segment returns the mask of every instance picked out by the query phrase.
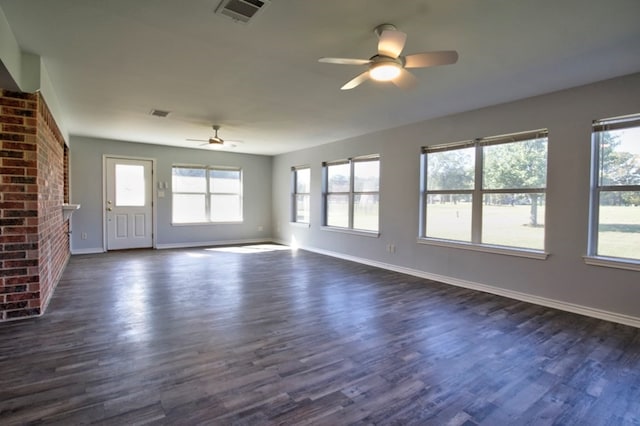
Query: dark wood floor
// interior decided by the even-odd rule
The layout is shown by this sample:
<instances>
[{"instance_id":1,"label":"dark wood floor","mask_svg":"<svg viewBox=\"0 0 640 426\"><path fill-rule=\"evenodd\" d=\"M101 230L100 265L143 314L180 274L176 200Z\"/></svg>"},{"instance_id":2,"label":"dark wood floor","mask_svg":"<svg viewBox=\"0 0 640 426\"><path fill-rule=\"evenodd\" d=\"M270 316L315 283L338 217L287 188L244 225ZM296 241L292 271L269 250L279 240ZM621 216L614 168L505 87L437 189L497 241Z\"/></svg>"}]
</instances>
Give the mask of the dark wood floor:
<instances>
[{"instance_id":1,"label":"dark wood floor","mask_svg":"<svg viewBox=\"0 0 640 426\"><path fill-rule=\"evenodd\" d=\"M241 424L389 424L450 425L565 424L594 425L640 424L640 334L638 329L571 314L310 253L245 247L239 250L184 249L180 250L116 252L72 257L44 318L0 324L0 424Z\"/></svg>"}]
</instances>

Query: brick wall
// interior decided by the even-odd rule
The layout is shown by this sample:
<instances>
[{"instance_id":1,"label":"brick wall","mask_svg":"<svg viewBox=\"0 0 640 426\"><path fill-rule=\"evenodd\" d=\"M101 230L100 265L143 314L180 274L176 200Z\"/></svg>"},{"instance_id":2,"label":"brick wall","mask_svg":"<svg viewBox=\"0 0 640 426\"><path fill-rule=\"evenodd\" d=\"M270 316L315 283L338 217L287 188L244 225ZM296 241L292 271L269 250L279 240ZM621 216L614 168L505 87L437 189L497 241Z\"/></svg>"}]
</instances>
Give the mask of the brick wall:
<instances>
[{"instance_id":1,"label":"brick wall","mask_svg":"<svg viewBox=\"0 0 640 426\"><path fill-rule=\"evenodd\" d=\"M37 174L38 196L38 220L39 268L41 309L44 310L51 297L69 258L69 246L68 221L63 221L61 206L65 201L65 145L64 140L43 98L39 96L37 124Z\"/></svg>"},{"instance_id":2,"label":"brick wall","mask_svg":"<svg viewBox=\"0 0 640 426\"><path fill-rule=\"evenodd\" d=\"M64 141L41 95L0 90L0 298L0 321L38 315L44 311L69 257L68 223L63 222L61 206L65 199L66 174Z\"/></svg>"}]
</instances>

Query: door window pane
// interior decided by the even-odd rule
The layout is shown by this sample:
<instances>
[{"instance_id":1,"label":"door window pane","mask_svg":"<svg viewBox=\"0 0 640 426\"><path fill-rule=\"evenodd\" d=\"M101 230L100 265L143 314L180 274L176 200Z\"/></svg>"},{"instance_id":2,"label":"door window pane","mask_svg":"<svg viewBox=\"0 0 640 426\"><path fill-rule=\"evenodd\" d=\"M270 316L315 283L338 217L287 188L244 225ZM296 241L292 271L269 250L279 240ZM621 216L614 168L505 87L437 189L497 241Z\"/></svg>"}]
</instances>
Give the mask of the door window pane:
<instances>
[{"instance_id":1,"label":"door window pane","mask_svg":"<svg viewBox=\"0 0 640 426\"><path fill-rule=\"evenodd\" d=\"M144 166L137 165L115 164L115 205L119 207L130 206L135 207L145 205L145 187Z\"/></svg>"}]
</instances>

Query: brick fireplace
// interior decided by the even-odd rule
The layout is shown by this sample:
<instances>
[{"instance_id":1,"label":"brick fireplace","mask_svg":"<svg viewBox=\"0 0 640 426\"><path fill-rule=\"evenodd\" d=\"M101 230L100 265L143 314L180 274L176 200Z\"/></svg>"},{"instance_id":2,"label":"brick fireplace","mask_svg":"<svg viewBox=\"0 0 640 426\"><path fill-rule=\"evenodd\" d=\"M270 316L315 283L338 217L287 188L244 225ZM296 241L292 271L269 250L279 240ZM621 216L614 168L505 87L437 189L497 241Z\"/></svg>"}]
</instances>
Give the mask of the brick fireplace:
<instances>
[{"instance_id":1,"label":"brick fireplace","mask_svg":"<svg viewBox=\"0 0 640 426\"><path fill-rule=\"evenodd\" d=\"M38 93L22 93L0 89L0 321L36 316L44 312L69 258L69 223L63 220L62 204L68 201L68 148L42 96Z\"/></svg>"}]
</instances>

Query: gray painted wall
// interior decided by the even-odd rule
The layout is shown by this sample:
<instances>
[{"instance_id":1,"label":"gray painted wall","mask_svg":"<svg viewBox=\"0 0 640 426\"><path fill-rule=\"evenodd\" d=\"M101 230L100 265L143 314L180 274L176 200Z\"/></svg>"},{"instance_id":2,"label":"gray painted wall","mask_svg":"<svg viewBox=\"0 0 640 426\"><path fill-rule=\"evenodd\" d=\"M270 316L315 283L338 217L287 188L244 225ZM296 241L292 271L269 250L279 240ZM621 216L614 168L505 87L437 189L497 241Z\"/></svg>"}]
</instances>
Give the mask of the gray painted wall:
<instances>
[{"instance_id":1,"label":"gray painted wall","mask_svg":"<svg viewBox=\"0 0 640 426\"><path fill-rule=\"evenodd\" d=\"M586 265L583 259L587 246L591 120L640 112L640 73L582 87L432 120L274 157L273 174L274 238L288 243L294 240L301 247L350 256L459 280L628 316L640 318L640 272ZM546 216L546 246L550 255L546 261L450 248L418 244L419 172L420 147L427 144L444 143L535 129L548 128L549 134L547 211ZM373 153L381 154L380 223L380 238L374 238L330 231L321 229L321 162ZM312 181L311 226L307 228L290 224L290 167L310 164ZM388 253L385 246L393 242L397 248L395 253ZM379 98L371 101L384 102L382 91Z\"/></svg>"},{"instance_id":2,"label":"gray painted wall","mask_svg":"<svg viewBox=\"0 0 640 426\"><path fill-rule=\"evenodd\" d=\"M72 136L70 140L70 203L82 204L80 210L74 212L71 221L71 253L103 251L103 155L109 155L156 159L155 181L168 182L169 187L165 192L165 198L157 198L157 227L156 242L157 246L194 245L252 240L269 240L272 234L271 195L272 157L190 149ZM189 164L239 166L243 171L243 224L171 225L171 168L173 164ZM87 233L87 240L81 240L82 233ZM154 191L159 191L154 183Z\"/></svg>"}]
</instances>

